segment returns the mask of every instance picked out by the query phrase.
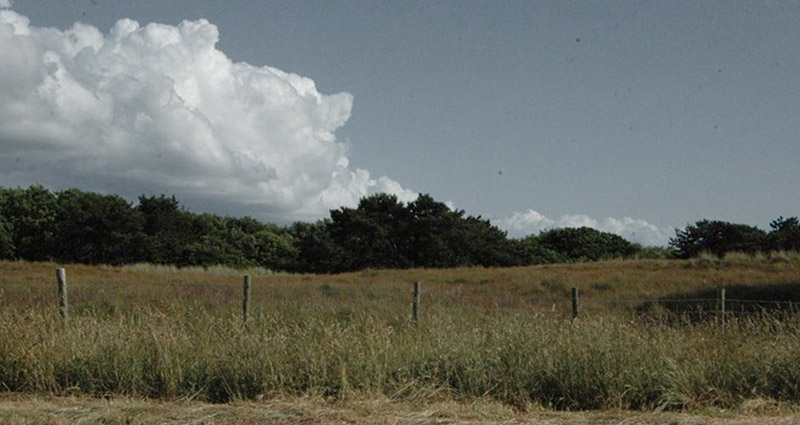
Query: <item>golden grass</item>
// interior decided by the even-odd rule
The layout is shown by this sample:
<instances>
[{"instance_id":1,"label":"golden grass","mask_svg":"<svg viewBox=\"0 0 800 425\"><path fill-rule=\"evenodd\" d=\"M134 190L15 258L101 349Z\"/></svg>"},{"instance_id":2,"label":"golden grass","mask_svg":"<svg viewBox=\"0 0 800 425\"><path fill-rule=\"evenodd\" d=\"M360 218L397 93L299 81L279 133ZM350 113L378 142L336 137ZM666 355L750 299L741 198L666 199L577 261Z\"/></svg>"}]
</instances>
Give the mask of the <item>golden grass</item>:
<instances>
[{"instance_id":1,"label":"golden grass","mask_svg":"<svg viewBox=\"0 0 800 425\"><path fill-rule=\"evenodd\" d=\"M56 305L55 263L0 262L0 389L41 394L181 398L216 401L321 397L346 403L368 397L402 403L443 399L468 403L489 399L524 410L536 404L558 409L700 409L714 407L739 408L755 399L800 402L800 318L784 316L731 317L725 330L714 322L674 324L642 319L637 309L645 300L724 287L796 287L800 282L800 257L792 252L771 256L700 257L694 260L642 260L498 269L476 268L448 269L372 270L336 275L284 274L252 269L251 319L244 327L241 322L242 270L216 268L212 271L155 266L97 267L70 264L67 268L70 315L67 325L60 322ZM411 288L414 280L423 281L422 322L416 325L410 321ZM575 286L582 293L581 319L571 323L568 293Z\"/></svg>"},{"instance_id":2,"label":"golden grass","mask_svg":"<svg viewBox=\"0 0 800 425\"><path fill-rule=\"evenodd\" d=\"M156 305L183 300L191 300L213 310L240 305L242 274L253 275L253 303L270 303L278 299L286 303L304 303L322 300L345 301L349 298L368 297L389 297L396 302L409 302L413 280L421 280L427 301L440 299L486 307L529 306L534 309L548 304L533 301L550 298L568 298L572 287L577 287L585 300L635 299L654 298L727 286L800 283L800 255L793 253L776 253L769 257L730 255L723 259L706 256L691 260L635 260L509 268L480 268L385 270L371 270L333 275L317 275L274 273L261 269L243 271L218 267L209 271L201 268L179 269L167 266L140 265L116 267L76 265L66 265L71 307L77 308L110 304L118 306ZM17 307L43 307L55 303L55 263L0 262L0 302Z\"/></svg>"},{"instance_id":3,"label":"golden grass","mask_svg":"<svg viewBox=\"0 0 800 425\"><path fill-rule=\"evenodd\" d=\"M749 410L730 411L711 409L696 413L611 411L575 412L557 412L533 408L527 411L521 411L493 401L480 399L468 403L448 401L400 402L378 397L370 397L333 403L317 398L279 398L250 402L238 402L222 405L183 400L169 401L152 401L136 399L114 399L100 400L91 398L0 395L0 425L59 425L63 424L146 425L152 424L179 425L216 425L307 424L311 423L368 425L379 424L411 425L426 424L471 424L475 425L502 424L571 425L648 425L652 424L709 425L784 425L800 423L800 415L795 409L771 403L755 411Z\"/></svg>"}]
</instances>

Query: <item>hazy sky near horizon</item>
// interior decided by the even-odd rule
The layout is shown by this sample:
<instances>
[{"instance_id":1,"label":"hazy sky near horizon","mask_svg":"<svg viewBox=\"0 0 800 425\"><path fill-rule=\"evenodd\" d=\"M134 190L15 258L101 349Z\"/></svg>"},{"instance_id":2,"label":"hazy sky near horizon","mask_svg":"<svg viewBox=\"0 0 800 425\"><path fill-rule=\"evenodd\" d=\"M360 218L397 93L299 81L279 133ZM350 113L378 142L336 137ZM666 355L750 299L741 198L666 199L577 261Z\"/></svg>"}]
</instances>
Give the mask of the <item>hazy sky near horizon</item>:
<instances>
[{"instance_id":1,"label":"hazy sky near horizon","mask_svg":"<svg viewBox=\"0 0 800 425\"><path fill-rule=\"evenodd\" d=\"M126 1L0 0L0 52L0 186L40 183L56 189L70 187L121 194L133 200L139 194L174 194L193 210L252 216L282 223L326 217L328 209L354 205L361 196L384 190L410 201L418 192L487 218L516 237L554 226L588 225L648 244L662 244L680 227L706 217L766 227L772 218L800 215L800 24L799 1L347 1Z\"/></svg>"}]
</instances>

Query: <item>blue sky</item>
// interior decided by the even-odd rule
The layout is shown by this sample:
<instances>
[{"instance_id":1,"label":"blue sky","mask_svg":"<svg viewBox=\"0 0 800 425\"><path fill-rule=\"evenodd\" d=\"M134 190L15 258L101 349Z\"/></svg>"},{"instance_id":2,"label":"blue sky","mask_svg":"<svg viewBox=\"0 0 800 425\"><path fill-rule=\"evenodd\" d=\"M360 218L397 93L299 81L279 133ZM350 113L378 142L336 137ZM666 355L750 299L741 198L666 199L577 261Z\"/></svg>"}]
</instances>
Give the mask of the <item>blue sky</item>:
<instances>
[{"instance_id":1,"label":"blue sky","mask_svg":"<svg viewBox=\"0 0 800 425\"><path fill-rule=\"evenodd\" d=\"M41 183L54 188L69 186L122 194L133 200L139 194L174 193L194 210L250 215L277 222L314 219L339 205L353 205L360 196L378 191L395 192L404 200L424 192L475 215L487 217L516 237L554 226L589 225L649 244L664 243L674 230L706 217L766 227L773 218L798 215L800 200L796 189L800 176L800 3L793 1L496 1L381 2L375 1L272 2L268 1L16 1L6 11L5 25L26 17L30 28L57 27L57 34L31 36L26 70L52 68L62 95L41 98L48 71L18 81L0 73L0 90L19 90L6 101L8 123L0 122L0 185ZM56 107L55 132L22 137L20 104L44 105ZM71 37L87 45L96 57L62 48L57 66L42 60L56 37ZM176 93L184 104L162 116L141 105L164 98L164 93ZM100 121L57 109L76 106L114 111ZM136 77L146 95L131 98L120 76ZM113 37L114 28L127 35L114 52L99 48ZM185 47L181 54L165 54L159 36ZM216 89L211 81L239 81L235 94ZM66 94L74 82L97 101ZM109 64L127 67L103 84ZM7 55L0 65L12 71L23 66ZM75 158L59 156L66 144L75 148ZM8 35L3 50L24 44ZM202 18L215 27L215 35L196 23ZM137 28L116 23L123 17L140 23ZM145 31L149 22L163 23L161 30ZM214 69L221 54L230 64ZM31 123L49 120L30 112ZM205 55L209 47L217 52L215 62ZM194 48L196 39L204 40L206 50ZM129 119L148 116L147 126ZM145 32L147 43L131 41ZM262 66L277 70L265 77Z\"/></svg>"}]
</instances>

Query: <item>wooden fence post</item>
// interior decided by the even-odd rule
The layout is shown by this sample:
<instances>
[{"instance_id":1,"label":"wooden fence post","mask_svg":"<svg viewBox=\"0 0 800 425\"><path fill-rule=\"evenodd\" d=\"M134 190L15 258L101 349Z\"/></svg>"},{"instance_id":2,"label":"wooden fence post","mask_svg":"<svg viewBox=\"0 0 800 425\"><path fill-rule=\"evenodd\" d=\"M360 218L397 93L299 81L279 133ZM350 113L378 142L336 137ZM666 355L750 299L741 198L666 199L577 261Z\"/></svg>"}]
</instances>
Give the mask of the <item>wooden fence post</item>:
<instances>
[{"instance_id":1,"label":"wooden fence post","mask_svg":"<svg viewBox=\"0 0 800 425\"><path fill-rule=\"evenodd\" d=\"M419 309L421 293L420 287L422 283L419 281L415 281L414 284L413 296L412 309L412 319L414 323L417 323L419 318Z\"/></svg>"},{"instance_id":2,"label":"wooden fence post","mask_svg":"<svg viewBox=\"0 0 800 425\"><path fill-rule=\"evenodd\" d=\"M721 288L719 292L720 316L720 321L723 332L725 330L726 322L726 292L725 288Z\"/></svg>"},{"instance_id":3,"label":"wooden fence post","mask_svg":"<svg viewBox=\"0 0 800 425\"><path fill-rule=\"evenodd\" d=\"M242 306L243 312L243 323L246 323L248 318L249 312L249 308L251 289L251 279L250 275L244 275L243 280L243 302Z\"/></svg>"},{"instance_id":4,"label":"wooden fence post","mask_svg":"<svg viewBox=\"0 0 800 425\"><path fill-rule=\"evenodd\" d=\"M572 318L575 319L577 318L579 309L578 308L578 300L579 302L578 294L578 290L575 286L572 289Z\"/></svg>"},{"instance_id":5,"label":"wooden fence post","mask_svg":"<svg viewBox=\"0 0 800 425\"><path fill-rule=\"evenodd\" d=\"M64 268L57 268L56 273L58 288L58 296L59 310L63 321L67 321L68 311L68 303L66 281L66 276Z\"/></svg>"}]
</instances>

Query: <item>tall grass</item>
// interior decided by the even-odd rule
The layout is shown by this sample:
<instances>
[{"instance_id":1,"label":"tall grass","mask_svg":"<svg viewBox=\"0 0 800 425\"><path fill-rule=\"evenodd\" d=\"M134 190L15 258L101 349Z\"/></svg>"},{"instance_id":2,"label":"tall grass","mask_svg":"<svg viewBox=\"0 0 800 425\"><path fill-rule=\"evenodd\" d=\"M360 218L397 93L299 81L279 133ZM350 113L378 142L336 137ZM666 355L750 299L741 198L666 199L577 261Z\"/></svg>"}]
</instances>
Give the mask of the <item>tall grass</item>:
<instances>
[{"instance_id":1,"label":"tall grass","mask_svg":"<svg viewBox=\"0 0 800 425\"><path fill-rule=\"evenodd\" d=\"M176 270L69 267L71 319L63 324L56 310L53 264L0 263L0 390L58 394L119 395L162 398L190 398L217 402L284 395L317 395L336 399L375 393L396 399L447 397L457 399L492 398L521 408L534 403L557 409L627 408L639 409L735 406L752 397L800 402L800 319L787 314L730 317L724 329L714 322L660 322L600 306L573 322L564 315L519 306L529 297L558 297L575 283L596 300L627 293L666 296L682 286L692 291L720 283L756 286L800 281L794 263L755 258L745 267L739 257L709 268L690 262L643 261L516 269L462 269L447 271L372 271L332 276L265 274L254 276L251 317L245 326L240 320L241 275ZM411 281L423 278L422 320L417 325L410 320Z\"/></svg>"},{"instance_id":2,"label":"tall grass","mask_svg":"<svg viewBox=\"0 0 800 425\"><path fill-rule=\"evenodd\" d=\"M184 308L162 310L140 309L115 315L82 315L64 324L54 315L40 312L13 312L0 315L0 386L3 390L59 394L124 395L143 397L186 397L219 402L263 396L309 394L340 398L356 393L379 393L393 398L446 396L461 399L488 397L519 406L534 403L559 409L616 408L680 408L712 405L732 406L753 397L798 401L800 396L800 321L778 321L767 318L734 319L724 332L713 323L690 324L680 327L649 324L607 316L573 322L550 315L444 310L431 311L425 321L415 326L403 312L361 313L326 307L289 309L255 316L244 327L236 317L217 316Z\"/></svg>"}]
</instances>

